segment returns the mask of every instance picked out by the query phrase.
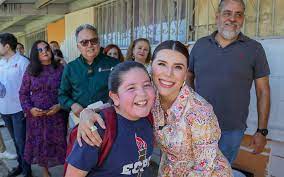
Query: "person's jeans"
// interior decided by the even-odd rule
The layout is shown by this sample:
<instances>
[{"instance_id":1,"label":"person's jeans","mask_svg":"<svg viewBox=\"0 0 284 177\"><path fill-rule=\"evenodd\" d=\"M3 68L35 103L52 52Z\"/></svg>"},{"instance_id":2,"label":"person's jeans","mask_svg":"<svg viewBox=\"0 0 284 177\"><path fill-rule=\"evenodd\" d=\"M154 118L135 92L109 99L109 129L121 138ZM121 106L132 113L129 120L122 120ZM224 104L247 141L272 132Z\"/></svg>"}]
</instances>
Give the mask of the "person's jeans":
<instances>
[{"instance_id":1,"label":"person's jeans","mask_svg":"<svg viewBox=\"0 0 284 177\"><path fill-rule=\"evenodd\" d=\"M8 129L11 136L14 141L16 149L17 155L18 156L17 159L18 162L20 167L22 168L23 172L22 172L24 176L28 175L27 176L31 174L31 165L27 163L24 159L25 142L26 134L26 120L24 116L24 114L22 111L17 113L11 114L1 114L2 117Z\"/></svg>"},{"instance_id":2,"label":"person's jeans","mask_svg":"<svg viewBox=\"0 0 284 177\"><path fill-rule=\"evenodd\" d=\"M228 160L231 165L237 156L242 139L244 135L245 130L234 130L232 131L222 131L220 140L219 141L219 147L221 151Z\"/></svg>"},{"instance_id":3,"label":"person's jeans","mask_svg":"<svg viewBox=\"0 0 284 177\"><path fill-rule=\"evenodd\" d=\"M6 145L5 147L4 141L0 130L0 153L3 153L6 149Z\"/></svg>"}]
</instances>

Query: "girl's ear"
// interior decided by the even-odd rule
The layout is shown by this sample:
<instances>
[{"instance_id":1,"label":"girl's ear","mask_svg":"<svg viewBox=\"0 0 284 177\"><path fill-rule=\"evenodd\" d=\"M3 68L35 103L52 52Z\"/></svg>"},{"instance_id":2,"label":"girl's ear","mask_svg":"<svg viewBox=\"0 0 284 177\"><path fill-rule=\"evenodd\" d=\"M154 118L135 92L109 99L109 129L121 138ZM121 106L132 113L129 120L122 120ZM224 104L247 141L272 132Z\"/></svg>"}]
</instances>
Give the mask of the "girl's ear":
<instances>
[{"instance_id":1,"label":"girl's ear","mask_svg":"<svg viewBox=\"0 0 284 177\"><path fill-rule=\"evenodd\" d=\"M119 99L118 94L114 93L110 91L109 92L109 96L112 100L115 107L116 105L118 108L119 104Z\"/></svg>"}]
</instances>

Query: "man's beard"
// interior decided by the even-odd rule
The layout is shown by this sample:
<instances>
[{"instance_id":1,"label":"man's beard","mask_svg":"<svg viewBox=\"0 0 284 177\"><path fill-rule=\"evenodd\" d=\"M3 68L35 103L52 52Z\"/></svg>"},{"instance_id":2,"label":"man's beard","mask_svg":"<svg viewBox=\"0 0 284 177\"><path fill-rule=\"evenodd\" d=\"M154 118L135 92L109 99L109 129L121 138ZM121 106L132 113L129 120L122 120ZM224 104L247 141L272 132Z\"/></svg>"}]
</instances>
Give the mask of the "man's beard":
<instances>
[{"instance_id":1,"label":"man's beard","mask_svg":"<svg viewBox=\"0 0 284 177\"><path fill-rule=\"evenodd\" d=\"M227 24L222 24L224 25L218 25L218 31L223 37L224 38L228 40L231 40L235 38L240 34L241 30L240 24L228 24L231 25L236 25L239 27L235 30L228 30L224 29L224 26Z\"/></svg>"}]
</instances>

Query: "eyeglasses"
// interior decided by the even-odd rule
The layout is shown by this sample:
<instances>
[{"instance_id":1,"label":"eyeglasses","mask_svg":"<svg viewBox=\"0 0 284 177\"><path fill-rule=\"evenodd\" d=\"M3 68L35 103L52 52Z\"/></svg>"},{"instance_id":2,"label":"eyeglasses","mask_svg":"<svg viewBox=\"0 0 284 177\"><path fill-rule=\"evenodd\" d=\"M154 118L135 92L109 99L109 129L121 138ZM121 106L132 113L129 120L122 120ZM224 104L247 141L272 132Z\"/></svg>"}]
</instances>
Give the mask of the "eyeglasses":
<instances>
[{"instance_id":1,"label":"eyeglasses","mask_svg":"<svg viewBox=\"0 0 284 177\"><path fill-rule=\"evenodd\" d=\"M88 46L90 42L92 46L93 45L97 45L99 43L99 39L97 38L94 38L87 40L88 39L80 41L79 43L84 47Z\"/></svg>"},{"instance_id":2,"label":"eyeglasses","mask_svg":"<svg viewBox=\"0 0 284 177\"><path fill-rule=\"evenodd\" d=\"M40 54L41 53L45 52L50 51L50 47L48 46L46 46L42 48L37 48L37 50Z\"/></svg>"}]
</instances>

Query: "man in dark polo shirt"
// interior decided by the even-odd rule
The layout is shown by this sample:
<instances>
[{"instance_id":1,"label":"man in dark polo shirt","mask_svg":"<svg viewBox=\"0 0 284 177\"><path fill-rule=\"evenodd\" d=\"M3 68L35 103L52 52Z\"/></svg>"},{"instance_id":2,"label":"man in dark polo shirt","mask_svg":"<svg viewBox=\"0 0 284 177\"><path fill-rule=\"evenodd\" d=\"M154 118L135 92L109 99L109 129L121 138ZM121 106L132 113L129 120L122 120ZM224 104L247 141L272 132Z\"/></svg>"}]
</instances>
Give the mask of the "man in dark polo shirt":
<instances>
[{"instance_id":1,"label":"man in dark polo shirt","mask_svg":"<svg viewBox=\"0 0 284 177\"><path fill-rule=\"evenodd\" d=\"M97 29L91 25L86 24L78 27L75 34L78 48L81 53L81 55L73 61L69 63L65 66L63 74L59 91L59 102L62 107L67 110L71 110L78 118L81 111L90 104L99 101L108 102L108 85L107 87L108 77L110 72L115 65L118 64L118 60L109 57L105 55L100 52L100 44Z\"/></svg>"},{"instance_id":2,"label":"man in dark polo shirt","mask_svg":"<svg viewBox=\"0 0 284 177\"><path fill-rule=\"evenodd\" d=\"M268 119L270 108L270 94L269 77L270 71L264 50L259 42L249 38L240 32L243 25L245 8L245 3L241 0L222 0L219 5L218 11L216 15L216 21L218 30L209 36L199 39L194 46L190 55L190 82L197 92L213 105L214 110L217 116L222 133L219 143L219 147L231 164L235 160L246 126L246 122L248 114L248 109L250 101L250 90L254 80L257 99L258 121L258 128L252 139L251 144L255 154L262 152L266 143L267 127Z\"/></svg>"}]
</instances>

